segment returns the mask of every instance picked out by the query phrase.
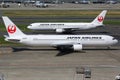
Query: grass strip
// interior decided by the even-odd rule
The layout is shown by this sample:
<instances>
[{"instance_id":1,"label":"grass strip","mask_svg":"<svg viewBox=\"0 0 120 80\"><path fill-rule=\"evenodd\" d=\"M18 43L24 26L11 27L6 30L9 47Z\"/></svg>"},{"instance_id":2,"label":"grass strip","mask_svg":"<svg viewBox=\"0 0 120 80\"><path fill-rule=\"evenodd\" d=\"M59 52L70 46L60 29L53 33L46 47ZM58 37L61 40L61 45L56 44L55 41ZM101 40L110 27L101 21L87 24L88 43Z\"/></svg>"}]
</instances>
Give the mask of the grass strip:
<instances>
[{"instance_id":1,"label":"grass strip","mask_svg":"<svg viewBox=\"0 0 120 80\"><path fill-rule=\"evenodd\" d=\"M97 15L102 11L100 10L91 11L87 10L89 11L85 10L13 10L15 11L7 10L3 10L3 14L6 16L33 16L31 17L36 16L40 16L49 17L64 16L80 16L78 17L83 16L96 16ZM108 11L107 16L118 16L119 18L120 13L119 9L118 11L111 10L113 11Z\"/></svg>"}]
</instances>

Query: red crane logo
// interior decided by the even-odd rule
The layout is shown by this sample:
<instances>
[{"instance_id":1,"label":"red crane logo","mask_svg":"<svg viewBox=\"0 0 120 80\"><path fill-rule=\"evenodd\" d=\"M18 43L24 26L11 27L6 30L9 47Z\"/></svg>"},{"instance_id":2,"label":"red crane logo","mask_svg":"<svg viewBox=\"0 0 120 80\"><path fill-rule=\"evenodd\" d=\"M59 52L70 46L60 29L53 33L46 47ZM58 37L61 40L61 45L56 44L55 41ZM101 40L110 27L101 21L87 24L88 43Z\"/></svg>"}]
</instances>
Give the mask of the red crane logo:
<instances>
[{"instance_id":1,"label":"red crane logo","mask_svg":"<svg viewBox=\"0 0 120 80\"><path fill-rule=\"evenodd\" d=\"M16 32L16 26L14 25L8 25L8 29L7 29L9 33L13 34L14 33Z\"/></svg>"},{"instance_id":2,"label":"red crane logo","mask_svg":"<svg viewBox=\"0 0 120 80\"><path fill-rule=\"evenodd\" d=\"M102 22L104 18L102 17L104 16L99 16L98 19L99 22Z\"/></svg>"}]
</instances>

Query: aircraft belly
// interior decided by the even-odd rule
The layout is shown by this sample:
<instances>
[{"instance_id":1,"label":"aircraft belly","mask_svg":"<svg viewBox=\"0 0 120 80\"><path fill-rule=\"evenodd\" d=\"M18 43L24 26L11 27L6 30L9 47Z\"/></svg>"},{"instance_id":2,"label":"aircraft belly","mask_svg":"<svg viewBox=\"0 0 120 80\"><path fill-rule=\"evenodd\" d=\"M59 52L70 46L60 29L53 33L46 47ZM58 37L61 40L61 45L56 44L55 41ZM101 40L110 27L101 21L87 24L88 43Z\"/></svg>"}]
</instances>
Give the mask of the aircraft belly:
<instances>
[{"instance_id":1,"label":"aircraft belly","mask_svg":"<svg viewBox=\"0 0 120 80\"><path fill-rule=\"evenodd\" d=\"M89 41L81 43L84 45L82 46L109 46L111 44L104 42L106 41L92 41L88 42Z\"/></svg>"}]
</instances>

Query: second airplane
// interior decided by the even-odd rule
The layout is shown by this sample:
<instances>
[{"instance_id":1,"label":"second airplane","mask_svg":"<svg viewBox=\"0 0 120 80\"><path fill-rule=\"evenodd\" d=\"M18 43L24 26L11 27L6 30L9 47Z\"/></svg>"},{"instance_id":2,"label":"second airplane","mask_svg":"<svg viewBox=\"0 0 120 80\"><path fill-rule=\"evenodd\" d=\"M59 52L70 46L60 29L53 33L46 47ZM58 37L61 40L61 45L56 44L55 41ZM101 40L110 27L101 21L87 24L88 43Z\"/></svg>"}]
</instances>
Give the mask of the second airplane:
<instances>
[{"instance_id":1,"label":"second airplane","mask_svg":"<svg viewBox=\"0 0 120 80\"><path fill-rule=\"evenodd\" d=\"M103 26L103 22L106 14L107 12L107 10L103 10L92 22L86 23L34 23L30 24L27 28L34 30L55 30L56 32L56 33L71 32L72 32L79 29L80 30L82 30L94 28L101 26Z\"/></svg>"}]
</instances>

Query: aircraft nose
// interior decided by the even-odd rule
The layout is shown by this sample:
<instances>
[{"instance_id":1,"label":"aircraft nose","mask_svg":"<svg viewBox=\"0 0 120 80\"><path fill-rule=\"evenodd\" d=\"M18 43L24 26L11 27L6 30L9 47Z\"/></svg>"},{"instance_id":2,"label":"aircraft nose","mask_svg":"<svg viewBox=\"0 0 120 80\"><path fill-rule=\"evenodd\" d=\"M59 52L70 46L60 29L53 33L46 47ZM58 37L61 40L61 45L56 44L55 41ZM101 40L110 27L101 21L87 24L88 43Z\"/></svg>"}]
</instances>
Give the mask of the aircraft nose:
<instances>
[{"instance_id":1,"label":"aircraft nose","mask_svg":"<svg viewBox=\"0 0 120 80\"><path fill-rule=\"evenodd\" d=\"M31 29L31 26L27 26L28 29Z\"/></svg>"},{"instance_id":2,"label":"aircraft nose","mask_svg":"<svg viewBox=\"0 0 120 80\"><path fill-rule=\"evenodd\" d=\"M114 41L114 44L118 43L118 40L116 38Z\"/></svg>"}]
</instances>

